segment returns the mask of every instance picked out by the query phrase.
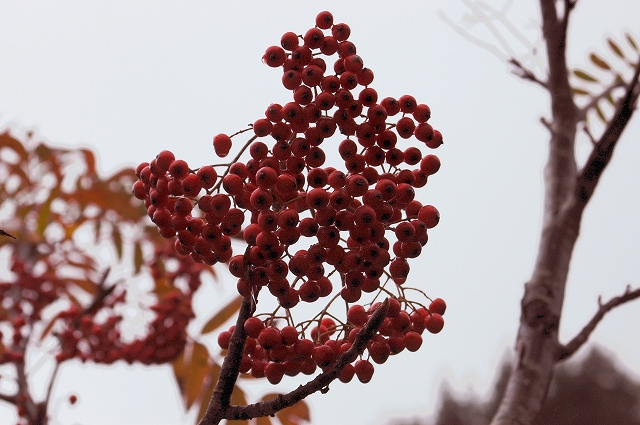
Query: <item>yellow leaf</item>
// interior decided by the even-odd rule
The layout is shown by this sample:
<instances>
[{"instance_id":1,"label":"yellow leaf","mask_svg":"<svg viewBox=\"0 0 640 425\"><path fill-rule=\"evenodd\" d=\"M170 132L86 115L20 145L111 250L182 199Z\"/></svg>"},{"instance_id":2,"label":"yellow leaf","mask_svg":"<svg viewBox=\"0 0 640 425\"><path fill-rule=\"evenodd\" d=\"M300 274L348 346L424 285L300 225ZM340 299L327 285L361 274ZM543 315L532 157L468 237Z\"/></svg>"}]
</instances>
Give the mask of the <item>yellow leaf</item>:
<instances>
[{"instance_id":1,"label":"yellow leaf","mask_svg":"<svg viewBox=\"0 0 640 425\"><path fill-rule=\"evenodd\" d=\"M197 419L199 421L205 413L214 390L218 380L221 368L216 362L212 362L209 369L208 374L209 378L208 380L207 387L202 391L200 396L198 400L200 407Z\"/></svg>"},{"instance_id":2,"label":"yellow leaf","mask_svg":"<svg viewBox=\"0 0 640 425\"><path fill-rule=\"evenodd\" d=\"M83 155L84 155L86 164L87 164L87 171L89 175L96 175L95 158L93 152L87 149L82 149L80 150Z\"/></svg>"},{"instance_id":3,"label":"yellow leaf","mask_svg":"<svg viewBox=\"0 0 640 425\"><path fill-rule=\"evenodd\" d=\"M620 48L611 38L607 38L607 43L610 49L619 57L623 59L625 58L623 51Z\"/></svg>"},{"instance_id":4,"label":"yellow leaf","mask_svg":"<svg viewBox=\"0 0 640 425\"><path fill-rule=\"evenodd\" d=\"M590 92L587 91L583 89L577 88L572 88L573 93L579 95L590 95Z\"/></svg>"},{"instance_id":5,"label":"yellow leaf","mask_svg":"<svg viewBox=\"0 0 640 425\"><path fill-rule=\"evenodd\" d=\"M256 418L256 425L272 425L272 421L271 423L270 417L266 416L262 416L264 417L260 417Z\"/></svg>"},{"instance_id":6,"label":"yellow leaf","mask_svg":"<svg viewBox=\"0 0 640 425\"><path fill-rule=\"evenodd\" d=\"M239 310L242 300L242 296L237 296L215 314L203 327L200 334L206 334L218 328L230 318Z\"/></svg>"},{"instance_id":7,"label":"yellow leaf","mask_svg":"<svg viewBox=\"0 0 640 425\"><path fill-rule=\"evenodd\" d=\"M605 70L610 70L611 68L607 62L594 53L591 53L589 57L592 63L598 67Z\"/></svg>"},{"instance_id":8,"label":"yellow leaf","mask_svg":"<svg viewBox=\"0 0 640 425\"><path fill-rule=\"evenodd\" d=\"M0 147L8 147L14 151L24 160L28 158L28 154L24 148L23 144L18 140L14 138L10 135L8 131L6 131L0 134Z\"/></svg>"},{"instance_id":9,"label":"yellow leaf","mask_svg":"<svg viewBox=\"0 0 640 425\"><path fill-rule=\"evenodd\" d=\"M598 82L598 80L594 77L590 75L583 71L575 69L573 72L575 76L583 80L590 82Z\"/></svg>"},{"instance_id":10,"label":"yellow leaf","mask_svg":"<svg viewBox=\"0 0 640 425\"><path fill-rule=\"evenodd\" d=\"M92 295L96 294L98 290L98 284L87 279L66 278L65 281L73 283L80 288L86 292Z\"/></svg>"},{"instance_id":11,"label":"yellow leaf","mask_svg":"<svg viewBox=\"0 0 640 425\"><path fill-rule=\"evenodd\" d=\"M309 408L303 399L295 404L280 411L275 414L283 425L299 425L305 422L309 422L310 420Z\"/></svg>"},{"instance_id":12,"label":"yellow leaf","mask_svg":"<svg viewBox=\"0 0 640 425\"><path fill-rule=\"evenodd\" d=\"M179 386L187 411L195 402L207 383L205 381L211 373L211 369L209 355L206 347L198 342L195 342L189 353L186 349L180 358L173 363L173 371ZM182 363L177 362L182 359Z\"/></svg>"},{"instance_id":13,"label":"yellow leaf","mask_svg":"<svg viewBox=\"0 0 640 425\"><path fill-rule=\"evenodd\" d=\"M54 316L47 325L40 336L40 341L42 341L47 335L50 332L58 317L56 316Z\"/></svg>"},{"instance_id":14,"label":"yellow leaf","mask_svg":"<svg viewBox=\"0 0 640 425\"><path fill-rule=\"evenodd\" d=\"M637 51L639 50L637 44L633 38L630 33L625 33L625 37L628 43Z\"/></svg>"},{"instance_id":15,"label":"yellow leaf","mask_svg":"<svg viewBox=\"0 0 640 425\"><path fill-rule=\"evenodd\" d=\"M598 116L606 125L607 121L607 120L603 112L599 106L600 105L596 105L595 109Z\"/></svg>"},{"instance_id":16,"label":"yellow leaf","mask_svg":"<svg viewBox=\"0 0 640 425\"><path fill-rule=\"evenodd\" d=\"M233 390L230 401L232 405L241 406L246 406L247 404L246 397L243 391L237 386ZM248 425L250 421L246 420L227 420L226 423L228 425Z\"/></svg>"}]
</instances>

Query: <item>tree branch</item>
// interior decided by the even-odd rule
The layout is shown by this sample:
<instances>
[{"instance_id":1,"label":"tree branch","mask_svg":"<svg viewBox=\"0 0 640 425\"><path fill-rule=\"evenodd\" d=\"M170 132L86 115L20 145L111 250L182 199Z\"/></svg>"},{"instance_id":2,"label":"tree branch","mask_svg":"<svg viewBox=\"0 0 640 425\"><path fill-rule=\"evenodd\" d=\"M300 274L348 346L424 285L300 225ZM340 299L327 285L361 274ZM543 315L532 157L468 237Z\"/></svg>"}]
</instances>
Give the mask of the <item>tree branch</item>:
<instances>
[{"instance_id":1,"label":"tree branch","mask_svg":"<svg viewBox=\"0 0 640 425\"><path fill-rule=\"evenodd\" d=\"M247 335L244 329L244 323L250 316L252 312L252 302L249 298L244 297L241 304L236 323L230 342L229 348L223 362L217 383L210 400L206 411L198 425L216 425L223 419L225 419L225 413L229 407L231 395L235 386L239 372L242 356Z\"/></svg>"},{"instance_id":2,"label":"tree branch","mask_svg":"<svg viewBox=\"0 0 640 425\"><path fill-rule=\"evenodd\" d=\"M522 65L519 60L515 59L516 58L512 58L507 61L511 64L517 69L511 72L523 79L531 81L539 85L545 89L548 89L547 83L542 81L530 70Z\"/></svg>"},{"instance_id":3,"label":"tree branch","mask_svg":"<svg viewBox=\"0 0 640 425\"><path fill-rule=\"evenodd\" d=\"M311 381L284 395L279 395L274 399L245 406L230 406L227 410L226 419L233 420L245 420L263 416L267 416L272 415L279 411L296 403L311 394L324 389L334 380L335 380L346 365L354 361L364 350L367 344L376 333L382 324L387 314L389 307L388 300L385 300L376 310L365 325L358 333L350 349L341 355L339 359L327 370L319 375Z\"/></svg>"},{"instance_id":4,"label":"tree branch","mask_svg":"<svg viewBox=\"0 0 640 425\"><path fill-rule=\"evenodd\" d=\"M593 194L596 186L602 173L610 161L614 151L616 144L631 118L634 112L640 91L640 60L636 66L633 78L626 87L626 95L619 102L615 112L606 129L601 137L594 146L588 159L584 166L579 172L576 187L578 200L585 204Z\"/></svg>"},{"instance_id":5,"label":"tree branch","mask_svg":"<svg viewBox=\"0 0 640 425\"><path fill-rule=\"evenodd\" d=\"M595 315L592 318L574 338L568 343L559 347L556 362L559 362L565 360L575 353L588 339L591 334L607 312L620 305L638 298L640 298L640 288L632 290L629 284L622 295L614 297L604 304L601 303L601 298L598 299L599 308Z\"/></svg>"}]
</instances>

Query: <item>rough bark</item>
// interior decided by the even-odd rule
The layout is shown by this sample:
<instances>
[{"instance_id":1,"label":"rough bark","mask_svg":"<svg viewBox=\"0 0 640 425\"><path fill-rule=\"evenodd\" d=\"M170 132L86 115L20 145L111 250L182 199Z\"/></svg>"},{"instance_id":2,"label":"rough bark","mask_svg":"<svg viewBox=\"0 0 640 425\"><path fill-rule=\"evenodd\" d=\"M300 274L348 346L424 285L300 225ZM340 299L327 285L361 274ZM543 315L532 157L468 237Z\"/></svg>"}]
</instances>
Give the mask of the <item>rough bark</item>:
<instances>
[{"instance_id":1,"label":"rough bark","mask_svg":"<svg viewBox=\"0 0 640 425\"><path fill-rule=\"evenodd\" d=\"M543 223L537 258L531 278L525 285L525 292L521 302L521 317L516 343L517 359L503 399L493 420L492 425L533 424L546 398L555 363L567 356L558 339L558 334L567 278L572 255L580 230L582 214L594 191L601 174L609 162L617 141L633 113L638 93L638 65L634 76L627 87L627 94L620 99L618 106L600 140L594 143L593 150L584 167L578 171L575 156L575 143L577 126L584 114L575 106L566 59L567 24L576 1L540 0L542 27L548 62L548 75L544 85L550 93L551 120L546 124L550 132L549 153L545 170L545 190ZM558 10L557 4L564 4L563 10Z\"/></svg>"}]
</instances>

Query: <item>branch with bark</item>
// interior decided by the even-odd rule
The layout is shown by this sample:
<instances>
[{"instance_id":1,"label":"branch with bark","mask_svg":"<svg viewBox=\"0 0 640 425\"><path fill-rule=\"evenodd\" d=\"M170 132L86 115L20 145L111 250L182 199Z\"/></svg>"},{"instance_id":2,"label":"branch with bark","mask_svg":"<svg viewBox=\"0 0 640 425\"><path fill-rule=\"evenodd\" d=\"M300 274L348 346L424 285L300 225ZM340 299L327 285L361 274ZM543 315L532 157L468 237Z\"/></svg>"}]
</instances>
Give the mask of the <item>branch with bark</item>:
<instances>
[{"instance_id":1,"label":"branch with bark","mask_svg":"<svg viewBox=\"0 0 640 425\"><path fill-rule=\"evenodd\" d=\"M640 288L632 290L629 284L624 293L611 299L607 303L602 304L600 296L598 300L598 310L592 318L574 338L566 344L559 346L557 356L556 363L567 359L575 353L588 339L591 334L599 323L607 313L616 307L636 299L640 298Z\"/></svg>"},{"instance_id":2,"label":"branch with bark","mask_svg":"<svg viewBox=\"0 0 640 425\"><path fill-rule=\"evenodd\" d=\"M240 310L227 355L225 357L216 387L207 409L198 425L217 425L222 419L233 420L243 420L272 415L281 410L292 405L318 391L326 392L330 383L337 378L346 365L354 361L365 349L367 344L375 335L382 324L389 309L389 303L387 299L378 306L365 325L358 333L351 347L338 358L323 372L307 383L288 393L279 395L273 399L245 406L230 406L230 400L239 372L242 353L247 336L243 324L252 313L252 303L248 298L244 298Z\"/></svg>"}]
</instances>

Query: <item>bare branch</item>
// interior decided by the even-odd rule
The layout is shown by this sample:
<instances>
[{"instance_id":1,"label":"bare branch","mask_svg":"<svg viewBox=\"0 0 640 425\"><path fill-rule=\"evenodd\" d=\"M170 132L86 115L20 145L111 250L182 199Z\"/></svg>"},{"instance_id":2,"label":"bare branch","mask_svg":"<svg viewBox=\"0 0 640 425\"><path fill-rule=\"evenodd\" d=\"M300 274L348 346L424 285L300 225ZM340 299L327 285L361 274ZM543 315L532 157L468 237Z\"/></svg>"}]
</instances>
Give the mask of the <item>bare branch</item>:
<instances>
[{"instance_id":1,"label":"bare branch","mask_svg":"<svg viewBox=\"0 0 640 425\"><path fill-rule=\"evenodd\" d=\"M548 89L547 83L540 80L536 76L532 71L522 65L519 60L514 58L508 59L508 63L512 64L517 69L511 72L523 79L531 81L541 86L545 89Z\"/></svg>"},{"instance_id":2,"label":"bare branch","mask_svg":"<svg viewBox=\"0 0 640 425\"><path fill-rule=\"evenodd\" d=\"M518 40L526 49L531 51L535 49L535 45L523 34L519 31L517 27L511 23L509 19L507 19L505 12L502 10L498 11L493 8L485 3L486 2L478 2L479 7L483 8L488 11L492 19L496 20L506 28L512 36Z\"/></svg>"},{"instance_id":3,"label":"bare branch","mask_svg":"<svg viewBox=\"0 0 640 425\"><path fill-rule=\"evenodd\" d=\"M500 14L488 6L488 5L480 3L476 4L468 0L462 0L468 8L469 8L491 33L506 54L511 57L515 56L515 52L513 52L508 42L504 38L493 22L492 17L488 16L483 9L488 9L493 17Z\"/></svg>"},{"instance_id":4,"label":"bare branch","mask_svg":"<svg viewBox=\"0 0 640 425\"><path fill-rule=\"evenodd\" d=\"M9 233L1 229L0 230L0 236L6 236L11 238L16 239L16 237Z\"/></svg>"},{"instance_id":5,"label":"bare branch","mask_svg":"<svg viewBox=\"0 0 640 425\"><path fill-rule=\"evenodd\" d=\"M600 298L598 301L599 307L597 312L592 318L574 338L568 343L559 347L556 362L565 360L576 352L588 339L591 334L595 329L597 325L603 318L606 313L618 306L635 299L640 298L640 288L633 289L628 285L625 291L622 295L613 298L604 304L602 304Z\"/></svg>"},{"instance_id":6,"label":"bare branch","mask_svg":"<svg viewBox=\"0 0 640 425\"><path fill-rule=\"evenodd\" d=\"M444 14L441 11L439 14L441 19L455 31L468 41L477 46L487 51L492 54L496 57L501 61L505 61L508 59L508 55L507 55L490 43L484 41L472 35L467 31L456 24L452 21Z\"/></svg>"},{"instance_id":7,"label":"bare branch","mask_svg":"<svg viewBox=\"0 0 640 425\"><path fill-rule=\"evenodd\" d=\"M385 318L389 308L389 303L386 299L376 310L365 325L358 333L350 349L343 353L337 361L327 370L319 375L311 381L289 393L283 395L279 395L274 399L245 406L230 406L227 410L226 419L233 420L245 420L262 416L272 415L281 410L292 405L305 398L309 395L318 391L324 391L333 380L335 380L346 365L354 361L364 350L367 344L376 333L382 324Z\"/></svg>"}]
</instances>

